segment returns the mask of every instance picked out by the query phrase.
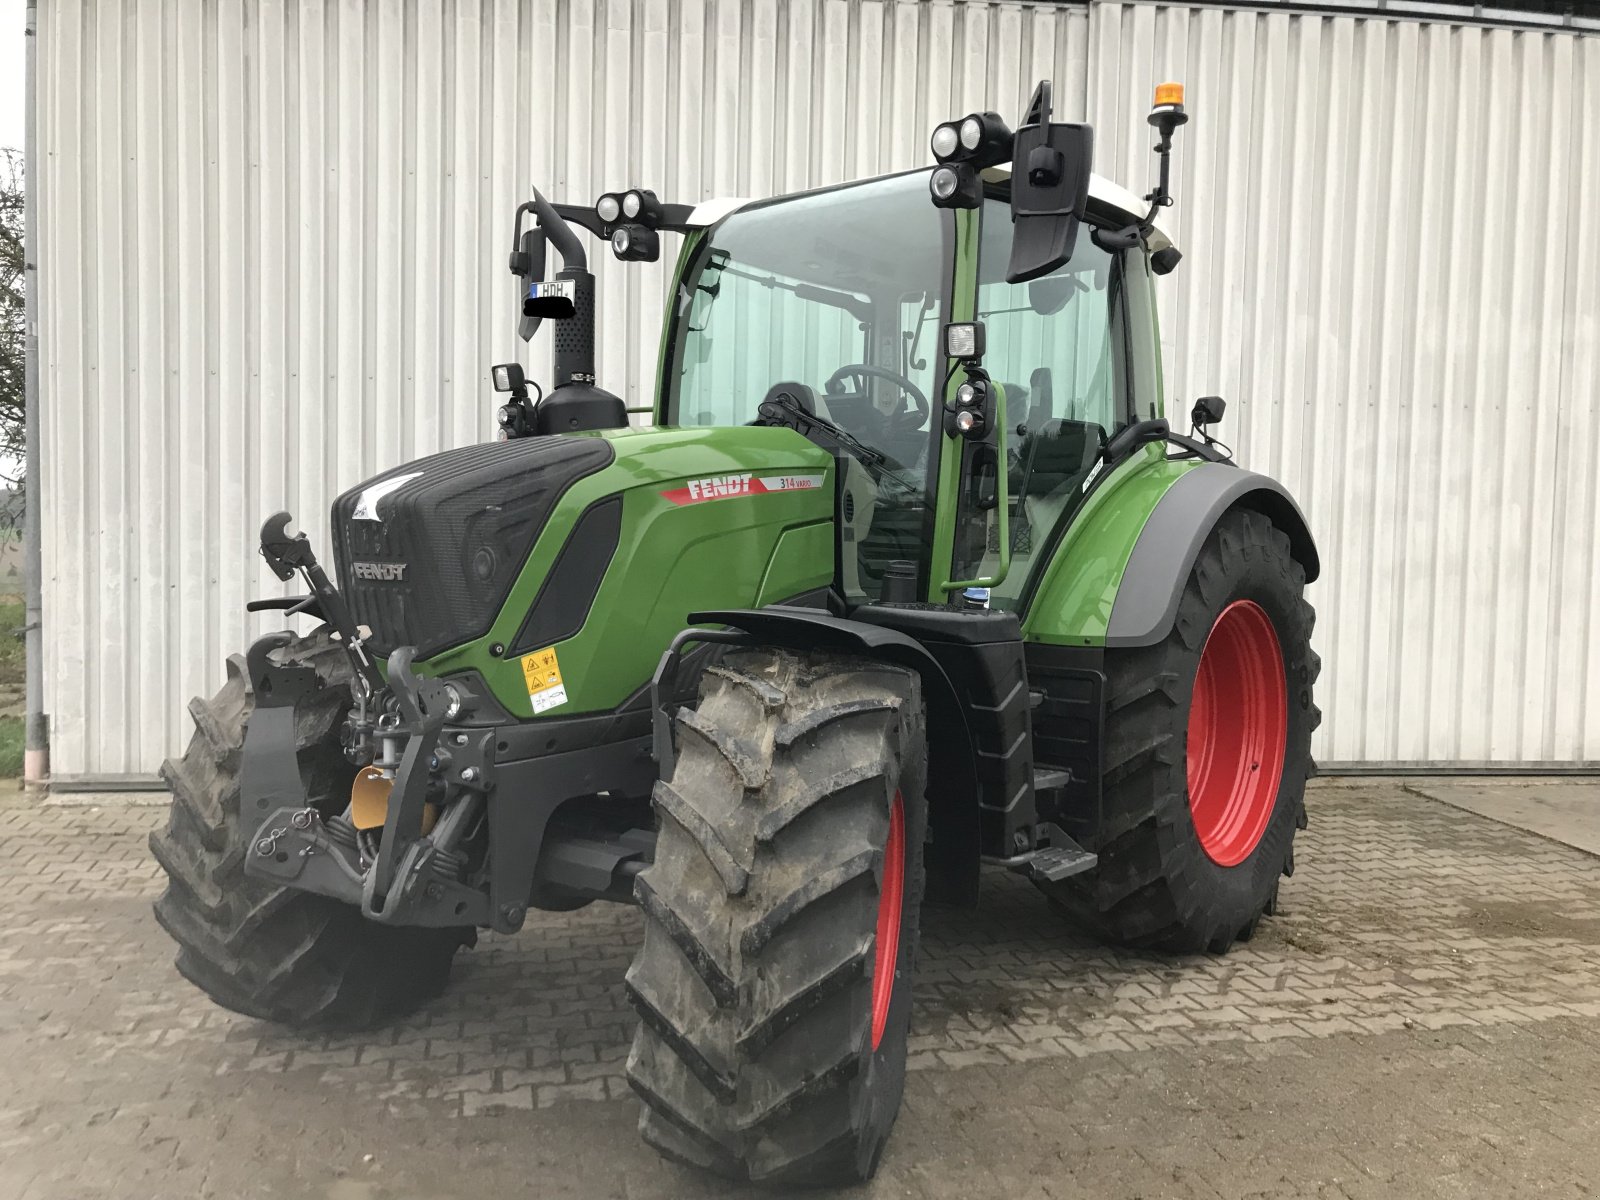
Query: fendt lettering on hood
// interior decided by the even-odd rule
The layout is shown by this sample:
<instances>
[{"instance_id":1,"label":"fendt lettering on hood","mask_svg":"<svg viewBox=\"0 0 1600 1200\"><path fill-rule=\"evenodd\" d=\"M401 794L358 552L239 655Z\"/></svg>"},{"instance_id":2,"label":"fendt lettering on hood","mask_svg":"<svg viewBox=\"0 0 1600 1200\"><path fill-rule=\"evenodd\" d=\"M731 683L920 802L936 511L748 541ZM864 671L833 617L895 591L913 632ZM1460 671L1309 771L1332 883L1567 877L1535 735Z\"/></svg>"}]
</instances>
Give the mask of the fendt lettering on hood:
<instances>
[{"instance_id":1,"label":"fendt lettering on hood","mask_svg":"<svg viewBox=\"0 0 1600 1200\"><path fill-rule=\"evenodd\" d=\"M821 474L807 474L756 476L752 473L732 474L688 480L686 486L662 491L663 498L676 505L684 505L725 498L769 494L776 492L822 488L825 476Z\"/></svg>"},{"instance_id":2,"label":"fendt lettering on hood","mask_svg":"<svg viewBox=\"0 0 1600 1200\"><path fill-rule=\"evenodd\" d=\"M403 562L363 561L353 561L352 566L354 576L360 579L385 582L399 582L404 581L407 563Z\"/></svg>"}]
</instances>

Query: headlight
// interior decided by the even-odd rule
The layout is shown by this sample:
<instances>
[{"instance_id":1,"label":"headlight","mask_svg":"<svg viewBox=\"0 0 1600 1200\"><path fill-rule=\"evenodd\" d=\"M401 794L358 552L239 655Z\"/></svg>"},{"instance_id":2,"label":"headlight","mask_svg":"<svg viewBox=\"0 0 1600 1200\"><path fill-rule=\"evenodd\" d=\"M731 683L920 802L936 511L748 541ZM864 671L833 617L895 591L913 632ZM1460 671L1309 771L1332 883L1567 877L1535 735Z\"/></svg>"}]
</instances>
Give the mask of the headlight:
<instances>
[{"instance_id":1,"label":"headlight","mask_svg":"<svg viewBox=\"0 0 1600 1200\"><path fill-rule=\"evenodd\" d=\"M445 716L447 720L452 720L459 716L463 708L464 698L459 690L454 684L446 683L444 688L448 698Z\"/></svg>"},{"instance_id":2,"label":"headlight","mask_svg":"<svg viewBox=\"0 0 1600 1200\"><path fill-rule=\"evenodd\" d=\"M971 382L964 382L957 389L956 398L959 405L968 406L975 404L979 397L977 388Z\"/></svg>"}]
</instances>

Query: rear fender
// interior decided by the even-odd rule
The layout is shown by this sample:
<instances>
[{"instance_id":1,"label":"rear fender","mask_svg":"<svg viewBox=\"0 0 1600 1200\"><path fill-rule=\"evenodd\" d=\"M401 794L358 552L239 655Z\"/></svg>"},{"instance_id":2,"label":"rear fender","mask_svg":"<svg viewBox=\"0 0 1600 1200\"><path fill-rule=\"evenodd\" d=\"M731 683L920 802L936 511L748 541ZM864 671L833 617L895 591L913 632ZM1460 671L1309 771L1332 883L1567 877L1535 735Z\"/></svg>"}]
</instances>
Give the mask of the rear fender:
<instances>
[{"instance_id":1,"label":"rear fender","mask_svg":"<svg viewBox=\"0 0 1600 1200\"><path fill-rule=\"evenodd\" d=\"M1321 569L1316 547L1301 512L1281 483L1230 464L1167 458L1164 447L1151 445L1116 467L1102 485L1097 485L1069 525L1025 611L1022 636L1030 642L1077 647L1120 647L1149 645L1161 641L1173 627L1179 598L1202 545L1224 513L1235 507L1262 512L1290 537L1291 551L1312 581Z\"/></svg>"},{"instance_id":2,"label":"rear fender","mask_svg":"<svg viewBox=\"0 0 1600 1200\"><path fill-rule=\"evenodd\" d=\"M801 608L774 607L765 609L704 611L690 614L690 623L725 625L744 632L765 643L798 650L815 650L854 655L895 663L917 671L922 680L927 719L930 843L925 851L929 899L970 907L977 903L980 838L979 789L972 734L958 693L943 668L918 641L899 631Z\"/></svg>"},{"instance_id":3,"label":"rear fender","mask_svg":"<svg viewBox=\"0 0 1600 1200\"><path fill-rule=\"evenodd\" d=\"M1227 511L1238 507L1263 513L1289 537L1292 556L1302 565L1308 583L1321 573L1318 552L1301 511L1285 488L1274 479L1225 464L1207 463L1185 473L1172 483L1151 513L1132 548L1107 624L1104 644L1108 647L1138 647L1156 644L1166 638L1174 626L1180 598L1204 542Z\"/></svg>"}]
</instances>

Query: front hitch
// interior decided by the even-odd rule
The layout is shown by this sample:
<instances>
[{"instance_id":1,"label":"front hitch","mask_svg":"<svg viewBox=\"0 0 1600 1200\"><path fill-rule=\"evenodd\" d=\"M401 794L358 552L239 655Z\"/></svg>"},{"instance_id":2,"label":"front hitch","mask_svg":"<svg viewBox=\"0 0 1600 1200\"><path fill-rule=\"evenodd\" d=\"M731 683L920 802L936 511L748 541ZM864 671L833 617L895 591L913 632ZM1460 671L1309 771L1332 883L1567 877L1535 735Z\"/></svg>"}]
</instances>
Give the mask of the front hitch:
<instances>
[{"instance_id":1,"label":"front hitch","mask_svg":"<svg viewBox=\"0 0 1600 1200\"><path fill-rule=\"evenodd\" d=\"M493 731L457 732L451 742L458 786L465 787L427 836L422 833L423 812L449 701L444 685L412 673L413 647L400 648L391 656L389 689L396 699L396 711L382 729L382 737L404 742L375 858L368 862L347 816L328 821L309 801L299 774L294 737L296 704L317 685L313 668L272 663L269 653L291 640L287 632L261 637L246 658L258 703L248 722L242 764L241 797L247 813L266 814L253 838L244 869L249 877L322 895L359 907L368 918L384 924L432 926L492 925L487 895L461 881L459 848L482 804L492 760Z\"/></svg>"},{"instance_id":2,"label":"front hitch","mask_svg":"<svg viewBox=\"0 0 1600 1200\"><path fill-rule=\"evenodd\" d=\"M490 925L488 896L462 883L459 844L471 830L493 772L493 731L457 731L447 752L438 746L451 701L445 684L413 673L414 647L401 647L390 656L387 681L371 658L341 594L321 567L304 533L289 534L290 514L281 511L263 523L260 549L270 568L283 581L301 573L311 593L289 610L320 614L348 654L359 679L358 696L362 715L386 693L393 698L393 711L383 714L378 733L392 753L383 766L394 775L376 855L369 862L347 810L328 821L310 802L300 775L295 733L298 704L319 687L313 667L275 662L272 655L294 639L288 631L265 635L250 647L246 663L256 705L247 722L241 765L241 801L246 819L261 820L246 859L246 875L358 906L367 917L382 923L431 926ZM447 785L458 793L436 826L424 837L423 815L434 773L444 762L453 765Z\"/></svg>"}]
</instances>

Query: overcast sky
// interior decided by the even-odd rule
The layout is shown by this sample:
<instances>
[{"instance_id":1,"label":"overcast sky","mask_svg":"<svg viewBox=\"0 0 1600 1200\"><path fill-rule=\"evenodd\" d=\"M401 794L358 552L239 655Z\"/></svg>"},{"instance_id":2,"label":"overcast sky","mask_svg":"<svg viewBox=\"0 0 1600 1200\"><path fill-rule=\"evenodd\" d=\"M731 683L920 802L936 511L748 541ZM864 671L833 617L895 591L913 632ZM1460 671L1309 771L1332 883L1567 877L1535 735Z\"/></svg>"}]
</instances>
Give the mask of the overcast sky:
<instances>
[{"instance_id":1,"label":"overcast sky","mask_svg":"<svg viewBox=\"0 0 1600 1200\"><path fill-rule=\"evenodd\" d=\"M24 109L25 39L24 34L25 0L0 0L0 146L22 148L25 134Z\"/></svg>"}]
</instances>

